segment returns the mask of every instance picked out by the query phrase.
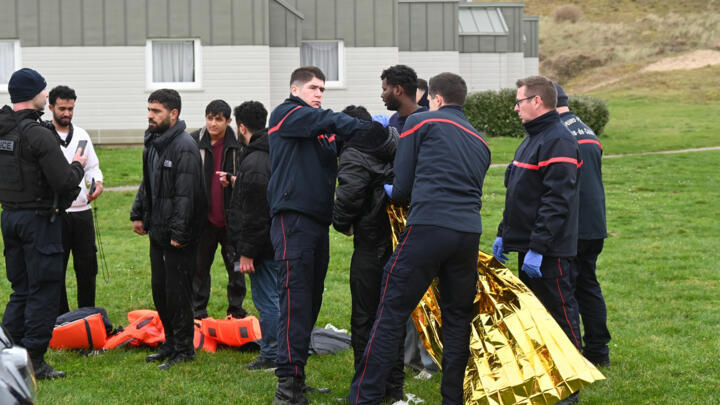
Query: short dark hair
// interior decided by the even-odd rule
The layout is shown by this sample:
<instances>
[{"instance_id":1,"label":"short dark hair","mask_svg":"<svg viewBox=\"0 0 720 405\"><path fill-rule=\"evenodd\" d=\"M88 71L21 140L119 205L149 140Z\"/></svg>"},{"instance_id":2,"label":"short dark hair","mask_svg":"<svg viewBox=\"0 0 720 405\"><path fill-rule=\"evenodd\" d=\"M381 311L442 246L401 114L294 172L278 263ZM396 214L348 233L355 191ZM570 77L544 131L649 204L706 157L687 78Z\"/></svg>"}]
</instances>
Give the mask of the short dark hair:
<instances>
[{"instance_id":1,"label":"short dark hair","mask_svg":"<svg viewBox=\"0 0 720 405\"><path fill-rule=\"evenodd\" d=\"M49 94L49 105L55 105L57 98L68 100L76 100L77 98L75 91L71 88L63 85L59 85L52 89Z\"/></svg>"},{"instance_id":2,"label":"short dark hair","mask_svg":"<svg viewBox=\"0 0 720 405\"><path fill-rule=\"evenodd\" d=\"M463 106L467 95L467 87L466 83L462 77L456 74L448 72L443 72L429 79L429 95L432 97L439 94L443 97L445 104Z\"/></svg>"},{"instance_id":3,"label":"short dark hair","mask_svg":"<svg viewBox=\"0 0 720 405\"><path fill-rule=\"evenodd\" d=\"M341 111L344 113L352 117L367 121L372 121L372 117L365 107L361 106L350 105Z\"/></svg>"},{"instance_id":4,"label":"short dark hair","mask_svg":"<svg viewBox=\"0 0 720 405\"><path fill-rule=\"evenodd\" d=\"M417 73L409 66L400 64L392 66L384 70L381 75L381 79L385 79L387 84L395 86L400 86L404 91L406 96L410 98L414 101L417 89Z\"/></svg>"},{"instance_id":5,"label":"short dark hair","mask_svg":"<svg viewBox=\"0 0 720 405\"><path fill-rule=\"evenodd\" d=\"M426 80L421 78L418 78L417 83L417 89L425 91L428 89L428 84Z\"/></svg>"},{"instance_id":6,"label":"short dark hair","mask_svg":"<svg viewBox=\"0 0 720 405\"><path fill-rule=\"evenodd\" d=\"M235 119L238 126L242 123L252 132L255 132L266 127L265 126L268 113L263 104L257 101L247 101L235 107L234 112Z\"/></svg>"},{"instance_id":7,"label":"short dark hair","mask_svg":"<svg viewBox=\"0 0 720 405\"><path fill-rule=\"evenodd\" d=\"M215 116L220 115L224 116L225 120L231 118L231 108L228 103L223 100L218 99L210 102L207 106L205 110L205 114L206 116L211 114Z\"/></svg>"},{"instance_id":8,"label":"short dark hair","mask_svg":"<svg viewBox=\"0 0 720 405\"><path fill-rule=\"evenodd\" d=\"M174 109L178 109L178 117L181 110L181 98L179 94L176 90L172 89L158 89L151 93L148 99L148 103L156 102L162 104L168 111L172 111Z\"/></svg>"},{"instance_id":9,"label":"short dark hair","mask_svg":"<svg viewBox=\"0 0 720 405\"><path fill-rule=\"evenodd\" d=\"M290 80L290 86L296 83L302 85L310 81L314 78L318 78L324 82L326 81L325 75L323 74L322 70L315 66L304 66L296 69L292 72Z\"/></svg>"},{"instance_id":10,"label":"short dark hair","mask_svg":"<svg viewBox=\"0 0 720 405\"><path fill-rule=\"evenodd\" d=\"M555 109L557 104L557 91L552 81L546 77L542 76L531 76L517 80L516 85L518 89L526 85L527 93L539 96L542 100L544 107L551 109Z\"/></svg>"}]
</instances>

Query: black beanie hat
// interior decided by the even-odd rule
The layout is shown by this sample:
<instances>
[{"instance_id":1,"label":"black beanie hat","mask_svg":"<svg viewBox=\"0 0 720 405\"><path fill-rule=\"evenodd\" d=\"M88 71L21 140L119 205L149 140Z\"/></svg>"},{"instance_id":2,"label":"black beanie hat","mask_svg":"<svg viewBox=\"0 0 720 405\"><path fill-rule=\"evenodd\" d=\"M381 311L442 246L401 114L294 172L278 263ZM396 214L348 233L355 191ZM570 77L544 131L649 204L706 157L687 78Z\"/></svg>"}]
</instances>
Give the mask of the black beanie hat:
<instances>
[{"instance_id":1,"label":"black beanie hat","mask_svg":"<svg viewBox=\"0 0 720 405\"><path fill-rule=\"evenodd\" d=\"M8 91L10 94L12 103L18 103L32 99L46 88L47 84L43 76L33 69L27 68L23 68L13 73L8 83Z\"/></svg>"},{"instance_id":2,"label":"black beanie hat","mask_svg":"<svg viewBox=\"0 0 720 405\"><path fill-rule=\"evenodd\" d=\"M563 89L557 82L553 82L554 85L557 91L557 103L556 107L565 107L569 106L568 103L568 96Z\"/></svg>"}]
</instances>

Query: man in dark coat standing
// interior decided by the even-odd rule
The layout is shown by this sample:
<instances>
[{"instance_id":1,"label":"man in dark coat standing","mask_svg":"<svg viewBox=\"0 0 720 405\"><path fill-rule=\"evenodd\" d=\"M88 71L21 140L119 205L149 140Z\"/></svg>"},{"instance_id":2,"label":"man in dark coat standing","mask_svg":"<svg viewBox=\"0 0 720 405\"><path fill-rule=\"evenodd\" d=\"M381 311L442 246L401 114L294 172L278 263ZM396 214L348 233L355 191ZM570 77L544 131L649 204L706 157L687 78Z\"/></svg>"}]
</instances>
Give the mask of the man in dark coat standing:
<instances>
[{"instance_id":1,"label":"man in dark coat standing","mask_svg":"<svg viewBox=\"0 0 720 405\"><path fill-rule=\"evenodd\" d=\"M580 173L579 190L579 223L577 252L575 269L577 273L575 280L576 285L575 294L584 329L583 340L583 355L597 366L606 366L610 365L608 344L611 338L607 325L607 310L601 287L596 275L596 261L603 248L604 240L607 236L604 186L602 182L602 145L592 129L587 125L569 109L567 95L560 85L555 83L558 94L557 110L562 121L576 138L578 142L583 163Z\"/></svg>"},{"instance_id":2,"label":"man in dark coat standing","mask_svg":"<svg viewBox=\"0 0 720 405\"><path fill-rule=\"evenodd\" d=\"M66 161L55 134L38 123L48 96L45 79L35 70L24 68L13 73L8 84L12 107L6 105L0 111L0 200L2 204L2 230L7 278L13 291L5 308L2 323L15 342L26 348L33 364L36 379L64 377L66 373L53 369L44 359L58 312L64 277L61 220L59 216L77 197L87 158L82 149L77 150L70 164Z\"/></svg>"},{"instance_id":3,"label":"man in dark coat standing","mask_svg":"<svg viewBox=\"0 0 720 405\"><path fill-rule=\"evenodd\" d=\"M402 328L435 277L439 277L440 300L443 330L442 390L443 404L463 404L463 380L469 355L470 325L477 288L478 244L482 228L480 211L483 181L490 164L490 153L487 143L465 118L462 108L466 99L467 85L461 77L452 73L442 73L429 79L430 111L411 115L405 125L406 130L401 134L394 162L394 180L392 185L386 185L386 190L392 199L402 201L411 197L407 226L399 238L399 243L384 268L381 297L371 335L353 378L349 399L352 404L378 404L383 399L386 381L402 339Z\"/></svg>"},{"instance_id":4,"label":"man in dark coat standing","mask_svg":"<svg viewBox=\"0 0 720 405\"><path fill-rule=\"evenodd\" d=\"M224 100L213 100L207 106L205 112L206 126L190 134L198 142L203 168L203 183L209 211L198 242L197 263L193 280L193 312L196 319L208 317L207 306L210 298L211 286L211 269L218 243L221 247L221 254L228 277L227 293L228 301L227 314L237 318L244 318L248 313L243 307L246 291L245 278L244 274L232 271L234 254L232 244L228 241L227 214L230 204L232 187L225 187L226 179L215 173L219 171L232 175L236 175L236 162L242 147L230 125L232 121L230 107Z\"/></svg>"},{"instance_id":5,"label":"man in dark coat standing","mask_svg":"<svg viewBox=\"0 0 720 405\"><path fill-rule=\"evenodd\" d=\"M197 242L201 227L207 216L207 204L203 189L201 158L195 141L185 130L185 122L180 120L181 99L177 91L170 89L161 89L153 92L148 99L148 128L145 134L145 147L143 153L143 177L129 216L133 222L133 231L141 236L149 233L150 243L151 283L154 302L164 327L166 341L156 353L146 357L146 361L165 361L157 367L166 370L180 362L194 360L193 331L193 316L191 304L192 290L191 285L197 250Z\"/></svg>"},{"instance_id":6,"label":"man in dark coat standing","mask_svg":"<svg viewBox=\"0 0 720 405\"><path fill-rule=\"evenodd\" d=\"M503 263L506 259L505 252L514 251L518 252L519 277L533 292L563 330L574 345L580 350L578 306L574 294L573 269L575 256L577 252L578 222L579 173L582 162L577 141L563 123L555 110L557 99L557 92L551 80L541 76L532 76L517 81L517 95L515 108L528 134L516 151L513 162L508 166L505 176L506 199L504 212L493 247L493 255ZM567 399L565 403L577 402L577 392Z\"/></svg>"},{"instance_id":7,"label":"man in dark coat standing","mask_svg":"<svg viewBox=\"0 0 720 405\"><path fill-rule=\"evenodd\" d=\"M344 145L339 157L338 184L333 214L333 225L336 230L349 236L353 235L353 253L350 266L350 286L352 301L351 324L351 342L354 353L354 364L356 368L361 362L363 352L368 341L380 298L383 268L392 252L392 232L386 208L388 200L382 185L392 182L392 164L397 146L399 135L393 127L389 127L389 132L386 138L355 136ZM385 398L394 402L403 399L404 369L402 352L398 351L393 368L386 383ZM363 106L350 106L342 111L351 116L371 122L371 116Z\"/></svg>"}]
</instances>

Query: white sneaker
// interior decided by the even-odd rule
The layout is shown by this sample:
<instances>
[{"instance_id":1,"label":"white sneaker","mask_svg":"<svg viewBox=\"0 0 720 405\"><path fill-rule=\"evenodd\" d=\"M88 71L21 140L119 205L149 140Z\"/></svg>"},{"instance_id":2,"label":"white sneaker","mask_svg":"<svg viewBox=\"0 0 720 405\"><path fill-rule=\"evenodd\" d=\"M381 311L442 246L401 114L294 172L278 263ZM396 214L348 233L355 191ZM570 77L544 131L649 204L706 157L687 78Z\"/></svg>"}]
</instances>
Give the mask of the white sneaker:
<instances>
[{"instance_id":1,"label":"white sneaker","mask_svg":"<svg viewBox=\"0 0 720 405\"><path fill-rule=\"evenodd\" d=\"M420 380L428 380L432 377L433 373L427 370L428 369L424 369L420 371L414 378Z\"/></svg>"}]
</instances>

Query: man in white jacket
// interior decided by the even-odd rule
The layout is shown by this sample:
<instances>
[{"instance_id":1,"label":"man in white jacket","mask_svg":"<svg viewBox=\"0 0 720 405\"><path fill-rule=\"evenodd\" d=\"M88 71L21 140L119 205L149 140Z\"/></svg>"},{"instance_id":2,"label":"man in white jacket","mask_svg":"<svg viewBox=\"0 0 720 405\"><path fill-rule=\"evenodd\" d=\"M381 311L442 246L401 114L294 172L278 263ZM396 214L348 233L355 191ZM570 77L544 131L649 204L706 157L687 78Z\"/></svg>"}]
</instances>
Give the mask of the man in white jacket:
<instances>
[{"instance_id":1,"label":"man in white jacket","mask_svg":"<svg viewBox=\"0 0 720 405\"><path fill-rule=\"evenodd\" d=\"M58 136L62 151L70 163L77 149L82 148L87 158L83 179L80 183L81 192L62 216L63 247L65 252L65 270L72 250L77 286L77 299L78 307L95 307L96 276L98 271L93 217L90 202L96 199L103 191L103 177L93 145L87 132L71 123L73 117L76 98L75 91L67 86L57 86L49 93L49 108L53 115L52 124L54 131ZM69 307L64 278L59 308L59 315L69 311Z\"/></svg>"}]
</instances>

